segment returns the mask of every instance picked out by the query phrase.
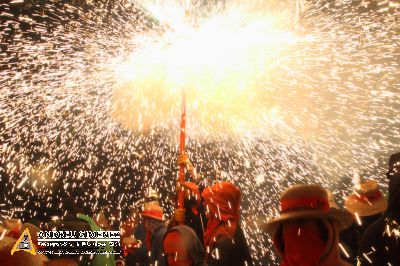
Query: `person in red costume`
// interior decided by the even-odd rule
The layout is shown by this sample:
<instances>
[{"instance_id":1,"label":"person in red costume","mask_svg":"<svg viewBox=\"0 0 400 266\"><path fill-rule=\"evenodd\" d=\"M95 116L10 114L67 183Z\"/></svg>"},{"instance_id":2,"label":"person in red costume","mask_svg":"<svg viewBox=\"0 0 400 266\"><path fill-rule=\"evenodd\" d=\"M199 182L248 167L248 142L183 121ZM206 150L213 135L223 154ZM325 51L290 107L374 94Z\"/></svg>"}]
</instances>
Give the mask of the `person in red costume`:
<instances>
[{"instance_id":1,"label":"person in red costume","mask_svg":"<svg viewBox=\"0 0 400 266\"><path fill-rule=\"evenodd\" d=\"M240 226L240 212L241 194L238 188L229 182L220 182L204 189L202 193L203 202L206 211L207 221L207 226L204 235L204 242L206 249L206 262L208 266L219 265L230 265L234 266L251 265L253 264L247 244L244 235Z\"/></svg>"},{"instance_id":2,"label":"person in red costume","mask_svg":"<svg viewBox=\"0 0 400 266\"><path fill-rule=\"evenodd\" d=\"M267 233L272 237L274 245L282 259L281 266L344 266L351 265L340 258L339 245L339 232L352 224L352 215L346 211L329 207L328 199L328 195L325 189L317 185L296 185L285 190L280 197L280 205L281 211L280 216L267 222L264 227Z\"/></svg>"}]
</instances>

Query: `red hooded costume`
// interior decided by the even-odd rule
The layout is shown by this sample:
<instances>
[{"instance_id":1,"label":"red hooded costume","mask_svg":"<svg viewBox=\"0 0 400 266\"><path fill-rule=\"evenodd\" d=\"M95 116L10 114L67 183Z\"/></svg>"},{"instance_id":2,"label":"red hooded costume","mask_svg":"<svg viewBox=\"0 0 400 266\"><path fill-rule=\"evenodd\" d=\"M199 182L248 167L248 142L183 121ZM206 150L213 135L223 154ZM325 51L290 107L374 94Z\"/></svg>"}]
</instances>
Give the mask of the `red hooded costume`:
<instances>
[{"instance_id":1,"label":"red hooded costume","mask_svg":"<svg viewBox=\"0 0 400 266\"><path fill-rule=\"evenodd\" d=\"M206 257L208 265L244 265L245 260L248 265L252 265L250 254L247 245L239 225L240 215L240 208L241 194L238 188L229 182L220 182L204 189L202 195L204 201L206 205L206 212L208 220L206 229L204 235L204 241L206 249Z\"/></svg>"}]
</instances>

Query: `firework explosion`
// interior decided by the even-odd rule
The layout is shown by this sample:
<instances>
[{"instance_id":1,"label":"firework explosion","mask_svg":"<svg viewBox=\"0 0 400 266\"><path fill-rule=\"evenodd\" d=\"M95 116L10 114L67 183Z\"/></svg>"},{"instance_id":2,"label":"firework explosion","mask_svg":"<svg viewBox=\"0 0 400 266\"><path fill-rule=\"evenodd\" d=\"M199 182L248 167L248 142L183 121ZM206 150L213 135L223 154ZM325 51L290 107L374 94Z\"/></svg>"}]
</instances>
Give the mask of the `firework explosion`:
<instances>
[{"instance_id":1,"label":"firework explosion","mask_svg":"<svg viewBox=\"0 0 400 266\"><path fill-rule=\"evenodd\" d=\"M1 90L0 99L0 181L2 192L6 197L1 204L1 219L12 217L46 219L52 215L64 216L63 199L70 196L90 214L111 208L118 210L122 215L152 187L161 193L164 205L170 214L174 194L180 102L182 91L186 93L188 114L188 151L198 170L211 178L229 179L239 185L243 193L243 223L253 255L259 262L276 260L265 237L251 221L277 215L276 201L279 193L288 185L299 182L317 182L339 193L346 193L353 188L351 182L338 189L339 179L343 176L355 177L360 176L381 177L388 153L399 149L400 129L400 13L398 1L371 2L367 1L263 1L252 4L237 2L204 2L152 1L134 2L121 0L107 1L52 1L44 2L12 0L0 5L1 32L0 75Z\"/></svg>"}]
</instances>

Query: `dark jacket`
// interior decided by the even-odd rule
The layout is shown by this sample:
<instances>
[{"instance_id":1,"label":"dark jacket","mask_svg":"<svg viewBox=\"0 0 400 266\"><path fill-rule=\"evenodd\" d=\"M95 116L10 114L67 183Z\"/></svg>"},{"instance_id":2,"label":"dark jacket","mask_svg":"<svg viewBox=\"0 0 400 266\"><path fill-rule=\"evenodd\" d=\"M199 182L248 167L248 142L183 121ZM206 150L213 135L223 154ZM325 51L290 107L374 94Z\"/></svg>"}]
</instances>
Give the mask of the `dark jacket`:
<instances>
[{"instance_id":1,"label":"dark jacket","mask_svg":"<svg viewBox=\"0 0 400 266\"><path fill-rule=\"evenodd\" d=\"M147 250L145 245L143 244L145 240L146 231L144 226L143 223L139 223L135 229L133 234L135 238L135 239L140 240L142 244L139 248L135 249L135 253L130 253L127 255L125 265L128 266L138 266L136 265L143 266L147 266L148 264Z\"/></svg>"},{"instance_id":2,"label":"dark jacket","mask_svg":"<svg viewBox=\"0 0 400 266\"><path fill-rule=\"evenodd\" d=\"M135 230L134 235L136 239L141 241L142 245L140 248L136 249L134 253L128 255L126 261L126 266L134 266L138 265L142 266L155 265L156 260L158 266L165 266L165 262L162 249L162 241L167 230L164 225L159 228L153 235L150 242L151 244L150 250L147 250L145 242L146 231L142 223L137 226ZM150 257L148 255L150 251Z\"/></svg>"},{"instance_id":3,"label":"dark jacket","mask_svg":"<svg viewBox=\"0 0 400 266\"><path fill-rule=\"evenodd\" d=\"M204 209L202 205L197 205L195 199L190 199L192 200L185 199L185 207L186 213L185 224L194 230L202 245L204 244L204 238L203 240L204 233L204 229L207 224L207 222L206 218L204 214Z\"/></svg>"},{"instance_id":4,"label":"dark jacket","mask_svg":"<svg viewBox=\"0 0 400 266\"><path fill-rule=\"evenodd\" d=\"M165 260L163 255L162 242L165 234L167 230L166 226L163 225L152 235L151 240L151 247L149 261L149 265L155 265L155 264L157 260L157 266L164 266L166 265Z\"/></svg>"},{"instance_id":5,"label":"dark jacket","mask_svg":"<svg viewBox=\"0 0 400 266\"><path fill-rule=\"evenodd\" d=\"M399 230L400 220L400 176L393 176L389 182L389 196L388 207L383 216L372 224L366 231L362 238L360 246L359 258L361 262L361 265L371 265L375 266L388 265L400 265L400 244L394 232Z\"/></svg>"},{"instance_id":6,"label":"dark jacket","mask_svg":"<svg viewBox=\"0 0 400 266\"><path fill-rule=\"evenodd\" d=\"M358 254L360 247L361 239L364 234L370 225L372 224L381 217L381 213L369 216L360 217L361 222L361 226L355 222L348 228L340 232L340 241L343 247L346 251L349 256L348 258L343 252L341 254L343 259L355 265L356 263L356 258Z\"/></svg>"},{"instance_id":7,"label":"dark jacket","mask_svg":"<svg viewBox=\"0 0 400 266\"><path fill-rule=\"evenodd\" d=\"M243 266L247 265L249 266L253 265L249 249L244 236L242 229L238 225L233 239L229 238L229 234L218 234L216 240L210 248L210 252L207 259L208 266ZM221 224L216 231L223 231L226 224Z\"/></svg>"}]
</instances>

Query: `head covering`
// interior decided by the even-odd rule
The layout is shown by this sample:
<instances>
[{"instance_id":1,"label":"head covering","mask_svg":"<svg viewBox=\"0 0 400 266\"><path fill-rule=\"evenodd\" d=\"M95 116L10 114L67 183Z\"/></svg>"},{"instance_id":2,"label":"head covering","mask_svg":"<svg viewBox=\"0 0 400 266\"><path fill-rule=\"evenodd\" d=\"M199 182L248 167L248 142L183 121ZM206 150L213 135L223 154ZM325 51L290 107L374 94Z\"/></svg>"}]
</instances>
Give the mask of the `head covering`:
<instances>
[{"instance_id":1,"label":"head covering","mask_svg":"<svg viewBox=\"0 0 400 266\"><path fill-rule=\"evenodd\" d=\"M396 165L397 164L399 164L399 168L400 166L400 151L399 153L395 153L390 156L389 161L388 163L389 167L390 168Z\"/></svg>"},{"instance_id":2,"label":"head covering","mask_svg":"<svg viewBox=\"0 0 400 266\"><path fill-rule=\"evenodd\" d=\"M158 205L153 203L149 203L144 206L144 209L142 213L142 217L146 217L151 218L162 221L163 219L163 209Z\"/></svg>"},{"instance_id":3,"label":"head covering","mask_svg":"<svg viewBox=\"0 0 400 266\"><path fill-rule=\"evenodd\" d=\"M280 201L280 216L267 222L263 227L266 232L272 236L274 236L275 232L279 229L284 221L292 219L305 218L326 218L332 220L338 224L338 229L342 230L350 226L353 221L352 215L344 210L330 208L328 199L328 195L325 189L317 185L311 185L299 184L288 188L281 194Z\"/></svg>"},{"instance_id":4,"label":"head covering","mask_svg":"<svg viewBox=\"0 0 400 266\"><path fill-rule=\"evenodd\" d=\"M218 219L223 221L227 221L229 219L234 219L239 220L240 214L240 208L241 194L239 189L230 182L220 182L204 189L202 193L202 196L207 205L210 212L216 214Z\"/></svg>"},{"instance_id":5,"label":"head covering","mask_svg":"<svg viewBox=\"0 0 400 266\"><path fill-rule=\"evenodd\" d=\"M369 179L362 183L356 188L354 193L348 196L345 202L345 206L347 210L354 214L356 213L360 216L369 216L373 215L378 214L385 211L387 207L387 200L383 196L379 189L378 184L375 180L371 180Z\"/></svg>"},{"instance_id":6,"label":"head covering","mask_svg":"<svg viewBox=\"0 0 400 266\"><path fill-rule=\"evenodd\" d=\"M166 235L163 241L163 247L164 255L166 259L168 266L192 266L193 262L192 258L190 256L184 243L180 233L176 231L173 231Z\"/></svg>"},{"instance_id":7,"label":"head covering","mask_svg":"<svg viewBox=\"0 0 400 266\"><path fill-rule=\"evenodd\" d=\"M196 234L190 227L183 225L178 226L174 227L167 232L164 237L163 242L163 248L164 252L173 250L174 251L186 253L187 257L192 261L192 265L197 266L201 266L205 265L205 253L201 243Z\"/></svg>"},{"instance_id":8,"label":"head covering","mask_svg":"<svg viewBox=\"0 0 400 266\"><path fill-rule=\"evenodd\" d=\"M400 177L400 153L395 153L390 156L388 164L388 170L386 174L386 175L389 180L393 178L394 177Z\"/></svg>"},{"instance_id":9,"label":"head covering","mask_svg":"<svg viewBox=\"0 0 400 266\"><path fill-rule=\"evenodd\" d=\"M115 263L114 256L110 256L107 254L97 254L94 258L91 264L92 265L115 265ZM90 216L82 214L83 213L77 213L77 218L81 220L86 222L86 224L90 227L90 231L101 231L102 229L95 222ZM111 254L114 250L113 245L112 247L110 243L106 243L106 245L101 249L106 251Z\"/></svg>"},{"instance_id":10,"label":"head covering","mask_svg":"<svg viewBox=\"0 0 400 266\"><path fill-rule=\"evenodd\" d=\"M20 231L22 224L20 219L8 219L4 221L3 222L1 227L0 225L0 231L1 233L5 231L6 231L7 236L14 238L18 238L21 234Z\"/></svg>"},{"instance_id":11,"label":"head covering","mask_svg":"<svg viewBox=\"0 0 400 266\"><path fill-rule=\"evenodd\" d=\"M0 250L1 264L6 266L21 265L29 265L36 266L34 265L42 266L43 262L39 257L35 256L23 251L18 251L13 254L15 255L11 255L11 251L17 239L12 238L10 237L4 236L2 240L0 242Z\"/></svg>"},{"instance_id":12,"label":"head covering","mask_svg":"<svg viewBox=\"0 0 400 266\"><path fill-rule=\"evenodd\" d=\"M239 222L240 214L240 206L241 194L238 188L229 182L220 182L204 189L202 193L202 197L207 205L208 213L209 213L208 218L206 231L204 233L204 242L206 246L210 246L212 240L217 238L217 235L226 235L233 240ZM219 231L217 228L223 224L229 224Z\"/></svg>"},{"instance_id":13,"label":"head covering","mask_svg":"<svg viewBox=\"0 0 400 266\"><path fill-rule=\"evenodd\" d=\"M327 217L320 218L322 224L324 228L324 235L325 240L322 246L314 247L319 250L317 251L320 256L316 265L323 266L352 266L341 259L340 255L339 246L339 230L338 226L341 225L334 220ZM292 254L286 254L284 249L285 245L283 237L282 230L277 230L273 236L273 243L278 252L281 256L282 260L281 266L292 266L294 265L289 261L285 258L292 256L296 256L296 253ZM321 243L317 244L315 242L310 244L321 245ZM302 264L294 264L297 266L302 266ZM282 229L282 227L279 228Z\"/></svg>"},{"instance_id":14,"label":"head covering","mask_svg":"<svg viewBox=\"0 0 400 266\"><path fill-rule=\"evenodd\" d=\"M284 224L282 231L282 238L284 243L283 247L284 251L284 257L288 264L293 265L303 265L307 266L312 265L317 265L323 253L326 243L326 237L324 237L324 231L320 225L320 221L311 219L300 223L295 222Z\"/></svg>"}]
</instances>

